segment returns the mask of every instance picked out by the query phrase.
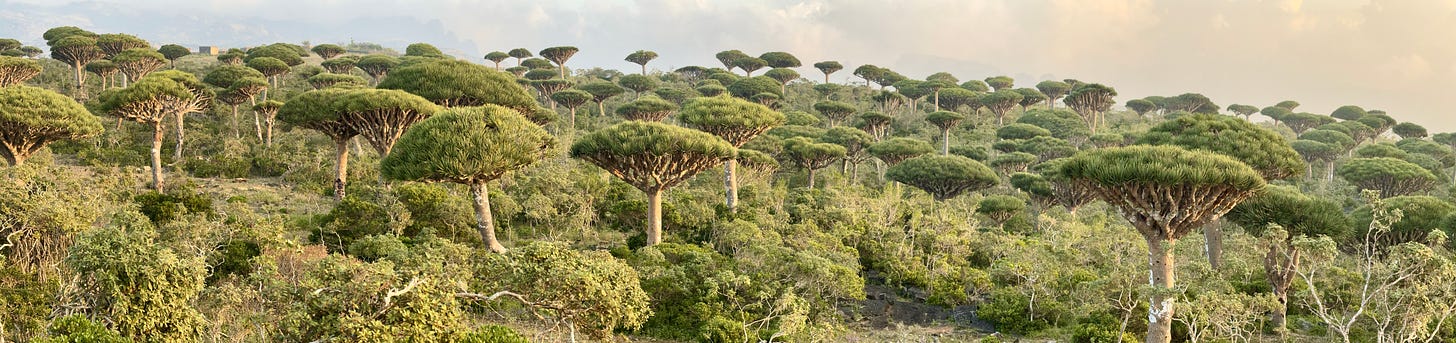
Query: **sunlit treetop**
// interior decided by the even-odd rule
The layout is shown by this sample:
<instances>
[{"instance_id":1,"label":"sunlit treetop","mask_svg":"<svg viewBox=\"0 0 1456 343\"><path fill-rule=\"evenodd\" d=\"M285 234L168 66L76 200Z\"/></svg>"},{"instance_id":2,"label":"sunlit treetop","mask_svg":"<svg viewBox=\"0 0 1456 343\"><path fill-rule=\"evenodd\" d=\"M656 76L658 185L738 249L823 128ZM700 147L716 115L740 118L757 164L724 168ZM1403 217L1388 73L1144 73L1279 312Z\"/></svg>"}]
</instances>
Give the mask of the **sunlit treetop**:
<instances>
[{"instance_id":1,"label":"sunlit treetop","mask_svg":"<svg viewBox=\"0 0 1456 343\"><path fill-rule=\"evenodd\" d=\"M886 178L913 186L929 193L937 200L942 201L950 199L966 192L988 188L997 184L999 179L994 171L982 164L969 158L952 155L948 156L930 155L907 159L889 168L886 173Z\"/></svg>"},{"instance_id":2,"label":"sunlit treetop","mask_svg":"<svg viewBox=\"0 0 1456 343\"><path fill-rule=\"evenodd\" d=\"M434 57L442 57L446 55L438 48L428 43L415 43L407 45L405 52L405 56Z\"/></svg>"},{"instance_id":3,"label":"sunlit treetop","mask_svg":"<svg viewBox=\"0 0 1456 343\"><path fill-rule=\"evenodd\" d=\"M114 56L128 49L141 48L146 48L150 51L150 43L142 39L132 35L126 34L102 34L97 37L97 46L108 56Z\"/></svg>"},{"instance_id":4,"label":"sunlit treetop","mask_svg":"<svg viewBox=\"0 0 1456 343\"><path fill-rule=\"evenodd\" d=\"M768 67L777 68L793 68L800 67L802 64L798 58L791 54L786 52L767 52L760 55L758 58L766 62Z\"/></svg>"},{"instance_id":5,"label":"sunlit treetop","mask_svg":"<svg viewBox=\"0 0 1456 343\"><path fill-rule=\"evenodd\" d=\"M495 105L487 105L480 107L457 108L442 112L416 124L399 139L392 152L381 161L380 167L383 175L395 180L426 180L471 183L494 180L505 173L531 164L545 157L556 144L554 137L516 111Z\"/></svg>"},{"instance_id":6,"label":"sunlit treetop","mask_svg":"<svg viewBox=\"0 0 1456 343\"><path fill-rule=\"evenodd\" d=\"M421 96L442 106L451 107L469 107L493 104L513 109L523 113L535 110L536 100L508 74L496 71L488 67L459 60L434 60L392 70L376 87L383 89L397 89Z\"/></svg>"},{"instance_id":7,"label":"sunlit treetop","mask_svg":"<svg viewBox=\"0 0 1456 343\"><path fill-rule=\"evenodd\" d=\"M784 124L786 120L784 114L757 103L729 97L705 97L690 100L679 113L678 120L686 125L712 134L724 139L735 147L741 146L754 137L774 127Z\"/></svg>"},{"instance_id":8,"label":"sunlit treetop","mask_svg":"<svg viewBox=\"0 0 1456 343\"><path fill-rule=\"evenodd\" d=\"M304 63L302 56L299 52L285 45L274 44L255 48L248 50L244 62L246 63L258 58L268 57L276 59L284 63L288 66L297 66Z\"/></svg>"},{"instance_id":9,"label":"sunlit treetop","mask_svg":"<svg viewBox=\"0 0 1456 343\"><path fill-rule=\"evenodd\" d=\"M21 84L35 76L40 74L43 70L40 64L34 60L22 58L5 56L0 56L0 87Z\"/></svg>"},{"instance_id":10,"label":"sunlit treetop","mask_svg":"<svg viewBox=\"0 0 1456 343\"><path fill-rule=\"evenodd\" d=\"M1241 161L1259 171L1265 179L1276 180L1301 175L1307 167L1298 153L1291 148L1285 138L1280 134L1234 117L1208 114L1196 114L1183 116L1160 124L1151 129L1138 140L1138 144L1159 145L1174 145L1189 149L1205 150L1229 156Z\"/></svg>"},{"instance_id":11,"label":"sunlit treetop","mask_svg":"<svg viewBox=\"0 0 1456 343\"><path fill-rule=\"evenodd\" d=\"M347 50L339 45L331 44L321 44L313 47L311 50L314 54L318 55L326 60L328 60L341 55L347 52Z\"/></svg>"}]
</instances>

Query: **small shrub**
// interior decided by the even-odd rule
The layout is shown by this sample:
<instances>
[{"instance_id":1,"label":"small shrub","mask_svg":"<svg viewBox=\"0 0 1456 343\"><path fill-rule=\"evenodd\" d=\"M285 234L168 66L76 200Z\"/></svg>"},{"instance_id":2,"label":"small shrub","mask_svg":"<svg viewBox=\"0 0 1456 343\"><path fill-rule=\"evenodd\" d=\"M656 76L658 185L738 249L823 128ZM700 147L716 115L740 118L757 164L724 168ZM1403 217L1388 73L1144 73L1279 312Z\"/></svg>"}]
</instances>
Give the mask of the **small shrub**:
<instances>
[{"instance_id":1,"label":"small shrub","mask_svg":"<svg viewBox=\"0 0 1456 343\"><path fill-rule=\"evenodd\" d=\"M212 199L195 191L194 186L190 185L186 185L168 190L164 193L150 192L135 196L132 200L138 204L140 212L150 219L153 223L159 225L189 214L206 213L211 213L213 208Z\"/></svg>"}]
</instances>

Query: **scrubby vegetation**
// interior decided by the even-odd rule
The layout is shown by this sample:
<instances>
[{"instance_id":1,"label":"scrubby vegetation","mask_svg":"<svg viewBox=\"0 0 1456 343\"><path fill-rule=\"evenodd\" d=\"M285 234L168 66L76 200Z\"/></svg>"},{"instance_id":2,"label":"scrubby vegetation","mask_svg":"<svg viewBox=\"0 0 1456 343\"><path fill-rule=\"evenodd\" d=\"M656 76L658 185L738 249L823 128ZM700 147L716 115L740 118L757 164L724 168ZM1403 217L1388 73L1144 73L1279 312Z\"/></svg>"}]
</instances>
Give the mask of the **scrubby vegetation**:
<instances>
[{"instance_id":1,"label":"scrubby vegetation","mask_svg":"<svg viewBox=\"0 0 1456 343\"><path fill-rule=\"evenodd\" d=\"M46 32L48 57L1 39L0 77L0 237L0 342L495 342L621 340L713 342L1012 341L1024 338L1079 342L1264 341L1456 341L1456 204L1452 204L1456 133L1433 133L1380 111L1345 105L1329 115L1297 112L1298 103L1223 106L1198 93L1130 99L1110 85L1078 80L961 79L942 71L917 80L881 66L802 61L789 52L712 54L723 65L651 70L658 53L639 49L622 59L628 73L571 63L579 48L503 49L474 60L453 57L426 43L410 44L403 55L375 44L271 44L209 57L127 36L60 26ZM828 76L843 69L864 81L833 85Z\"/></svg>"}]
</instances>

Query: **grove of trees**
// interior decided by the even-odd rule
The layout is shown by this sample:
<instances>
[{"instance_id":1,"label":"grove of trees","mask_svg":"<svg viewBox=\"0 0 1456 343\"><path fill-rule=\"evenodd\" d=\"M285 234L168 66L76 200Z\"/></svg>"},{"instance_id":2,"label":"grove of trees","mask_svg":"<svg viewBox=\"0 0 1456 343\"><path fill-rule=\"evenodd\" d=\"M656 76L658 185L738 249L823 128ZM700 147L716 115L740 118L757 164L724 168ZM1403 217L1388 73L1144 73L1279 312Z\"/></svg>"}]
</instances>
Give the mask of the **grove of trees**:
<instances>
[{"instance_id":1,"label":"grove of trees","mask_svg":"<svg viewBox=\"0 0 1456 343\"><path fill-rule=\"evenodd\" d=\"M44 49L1 38L0 42L0 342L484 342L575 341L808 342L1253 342L1456 342L1456 178L1456 133L1439 132L1371 107L1344 105L1324 114L1291 100L1268 104L1229 104L1186 89L1132 99L1109 84L1071 79L1017 79L1003 75L901 74L897 66L802 60L789 51L706 50L696 57L713 65L669 66L658 52L630 46L611 52L565 46L500 48L466 59L421 42L396 51L371 43L274 43L207 56L132 35L62 26L34 38ZM610 60L616 66L589 66L583 61Z\"/></svg>"}]
</instances>

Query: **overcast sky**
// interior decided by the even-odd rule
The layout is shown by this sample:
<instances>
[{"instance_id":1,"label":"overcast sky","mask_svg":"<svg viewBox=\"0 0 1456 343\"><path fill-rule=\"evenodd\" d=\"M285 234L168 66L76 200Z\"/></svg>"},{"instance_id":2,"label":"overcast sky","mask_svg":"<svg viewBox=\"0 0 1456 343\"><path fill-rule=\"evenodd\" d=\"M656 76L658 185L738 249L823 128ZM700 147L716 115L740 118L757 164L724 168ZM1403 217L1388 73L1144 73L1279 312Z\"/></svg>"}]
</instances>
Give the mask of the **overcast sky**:
<instances>
[{"instance_id":1,"label":"overcast sky","mask_svg":"<svg viewBox=\"0 0 1456 343\"><path fill-rule=\"evenodd\" d=\"M734 48L754 55L767 51L790 51L806 63L837 59L849 68L873 63L918 78L939 71L949 71L963 80L998 75L1014 76L1021 87L1046 79L1074 78L1113 85L1121 94L1119 101L1145 96L1200 92L1222 105L1241 103L1263 107L1288 98L1305 104L1296 110L1324 114L1343 104L1386 110L1399 120L1417 122L1436 131L1456 131L1456 120L1448 119L1449 93L1456 78L1456 0L1200 0L1178 1L1103 0L756 0L577 0L573 1L379 0L0 0L0 35L37 42L40 32L54 25L76 25L96 32L131 32L157 43L244 45L280 41L342 42L350 39L402 44L416 38L478 61L485 52L525 46L533 51L553 45L574 45L582 50L567 66L599 66L629 71L638 68L621 59L635 49L655 50L662 56L648 66L663 69L691 65L717 66L713 53ZM816 80L819 72L805 66L799 73ZM852 79L847 70L832 77L836 83Z\"/></svg>"}]
</instances>

